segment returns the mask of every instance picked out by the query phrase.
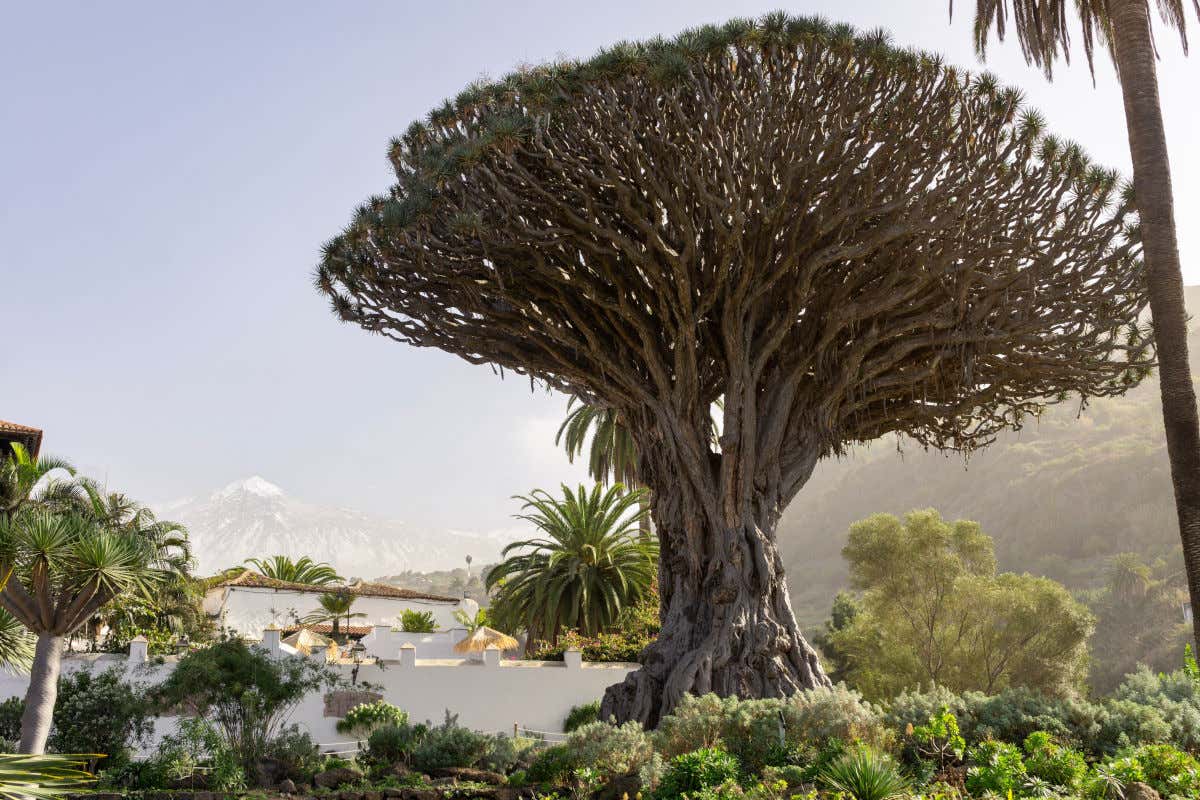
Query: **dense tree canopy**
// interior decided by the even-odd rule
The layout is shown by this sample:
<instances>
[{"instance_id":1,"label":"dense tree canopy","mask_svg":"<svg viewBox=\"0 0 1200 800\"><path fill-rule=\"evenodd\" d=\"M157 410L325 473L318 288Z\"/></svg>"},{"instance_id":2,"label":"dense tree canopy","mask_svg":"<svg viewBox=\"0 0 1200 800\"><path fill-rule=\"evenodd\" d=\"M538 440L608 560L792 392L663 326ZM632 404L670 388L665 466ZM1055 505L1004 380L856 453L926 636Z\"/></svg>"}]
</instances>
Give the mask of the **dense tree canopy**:
<instances>
[{"instance_id":1,"label":"dense tree canopy","mask_svg":"<svg viewBox=\"0 0 1200 800\"><path fill-rule=\"evenodd\" d=\"M1075 601L1064 587L1050 579L1011 573L996 574L991 540L975 522L960 520L950 524L932 509L912 512L902 520L887 514L877 514L852 526L845 552L854 586L864 592L857 613L831 623L830 654L839 660L839 675L872 698L890 697L909 687L940 685L957 691L976 690L993 693L1012 686L1026 686L1059 695L1079 686L1087 665L1087 639L1094 622L1086 607Z\"/></svg>"},{"instance_id":2,"label":"dense tree canopy","mask_svg":"<svg viewBox=\"0 0 1200 800\"><path fill-rule=\"evenodd\" d=\"M1131 326L1144 304L1135 218L1114 173L1092 166L1080 150L1043 134L1041 118L1021 110L1019 93L943 65L936 57L893 48L882 34L775 15L689 31L672 40L614 47L588 60L525 70L493 84L472 86L392 144L397 181L389 194L363 204L348 229L328 244L315 279L342 318L378 334L521 372L590 403L615 409L633 434L662 547L663 633L646 656L646 668L607 696L605 712L653 723L688 690L768 697L827 682L813 650L795 627L773 533L780 514L822 457L890 432L902 432L929 446L971 450L1068 391L1097 396L1122 392L1148 364L1143 339ZM712 442L712 407L720 399L719 440Z\"/></svg>"}]
</instances>

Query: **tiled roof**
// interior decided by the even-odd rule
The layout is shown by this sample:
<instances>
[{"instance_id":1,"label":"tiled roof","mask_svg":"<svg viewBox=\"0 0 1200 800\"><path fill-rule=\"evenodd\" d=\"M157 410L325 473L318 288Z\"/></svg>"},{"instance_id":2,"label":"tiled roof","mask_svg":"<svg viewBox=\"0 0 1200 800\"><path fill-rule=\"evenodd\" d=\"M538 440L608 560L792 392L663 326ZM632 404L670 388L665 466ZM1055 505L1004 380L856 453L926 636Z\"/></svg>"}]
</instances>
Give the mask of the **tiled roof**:
<instances>
[{"instance_id":1,"label":"tiled roof","mask_svg":"<svg viewBox=\"0 0 1200 800\"><path fill-rule=\"evenodd\" d=\"M359 582L347 585L315 585L285 581L265 576L247 569L239 575L208 584L208 588L235 586L324 594L343 591L355 596L368 597L380 597L400 599L422 600L458 604L458 598L429 594L378 583Z\"/></svg>"},{"instance_id":2,"label":"tiled roof","mask_svg":"<svg viewBox=\"0 0 1200 800\"><path fill-rule=\"evenodd\" d=\"M17 433L41 435L43 431L39 429L2 420L0 420L0 433Z\"/></svg>"},{"instance_id":3,"label":"tiled roof","mask_svg":"<svg viewBox=\"0 0 1200 800\"><path fill-rule=\"evenodd\" d=\"M318 624L290 625L281 628L282 635L287 636L302 629L307 629L317 634L327 636L333 634L333 625L329 623L322 623ZM372 632L373 626L339 624L339 634L355 637L364 636Z\"/></svg>"}]
</instances>

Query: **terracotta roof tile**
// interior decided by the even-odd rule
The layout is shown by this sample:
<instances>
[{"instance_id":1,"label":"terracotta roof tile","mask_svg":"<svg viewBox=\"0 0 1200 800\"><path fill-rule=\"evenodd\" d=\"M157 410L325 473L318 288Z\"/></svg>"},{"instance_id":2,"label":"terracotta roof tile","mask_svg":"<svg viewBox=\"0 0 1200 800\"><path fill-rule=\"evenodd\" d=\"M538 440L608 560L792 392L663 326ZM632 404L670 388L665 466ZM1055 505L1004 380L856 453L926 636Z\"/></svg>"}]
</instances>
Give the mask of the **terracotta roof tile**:
<instances>
[{"instance_id":1,"label":"terracotta roof tile","mask_svg":"<svg viewBox=\"0 0 1200 800\"><path fill-rule=\"evenodd\" d=\"M40 435L44 432L39 429L3 420L0 420L0 432L9 433L14 433L35 434Z\"/></svg>"},{"instance_id":2,"label":"terracotta roof tile","mask_svg":"<svg viewBox=\"0 0 1200 800\"><path fill-rule=\"evenodd\" d=\"M307 629L315 633L327 636L333 634L333 627L331 623L322 623L318 624L292 625L281 627L281 634L286 636L303 629ZM339 633L355 637L364 636L372 632L373 626L339 624Z\"/></svg>"},{"instance_id":3,"label":"terracotta roof tile","mask_svg":"<svg viewBox=\"0 0 1200 800\"><path fill-rule=\"evenodd\" d=\"M208 584L208 588L235 586L318 593L322 594L343 591L355 596L368 597L381 597L401 599L424 600L458 604L459 598L429 594L378 583L360 582L347 585L315 585L285 581L265 576L247 569L239 575Z\"/></svg>"}]
</instances>

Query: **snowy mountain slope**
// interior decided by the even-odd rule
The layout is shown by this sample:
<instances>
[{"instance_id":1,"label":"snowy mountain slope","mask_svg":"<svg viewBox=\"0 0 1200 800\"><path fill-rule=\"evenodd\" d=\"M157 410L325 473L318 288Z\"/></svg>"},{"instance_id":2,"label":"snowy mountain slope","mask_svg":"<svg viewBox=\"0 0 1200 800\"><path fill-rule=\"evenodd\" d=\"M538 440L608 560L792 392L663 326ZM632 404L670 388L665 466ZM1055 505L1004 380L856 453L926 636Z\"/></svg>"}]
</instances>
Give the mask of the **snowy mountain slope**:
<instances>
[{"instance_id":1,"label":"snowy mountain slope","mask_svg":"<svg viewBox=\"0 0 1200 800\"><path fill-rule=\"evenodd\" d=\"M224 568L241 564L246 558L284 554L295 558L306 556L333 564L343 576L369 578L411 570L451 569L462 565L468 553L478 565L495 561L504 545L518 536L520 531L503 531L485 534L446 530L438 531L412 529L401 521L385 519L350 509L313 505L290 496L279 487L256 475L230 484L206 496L167 504L154 509L162 517L187 524L199 563L198 574L212 574Z\"/></svg>"}]
</instances>

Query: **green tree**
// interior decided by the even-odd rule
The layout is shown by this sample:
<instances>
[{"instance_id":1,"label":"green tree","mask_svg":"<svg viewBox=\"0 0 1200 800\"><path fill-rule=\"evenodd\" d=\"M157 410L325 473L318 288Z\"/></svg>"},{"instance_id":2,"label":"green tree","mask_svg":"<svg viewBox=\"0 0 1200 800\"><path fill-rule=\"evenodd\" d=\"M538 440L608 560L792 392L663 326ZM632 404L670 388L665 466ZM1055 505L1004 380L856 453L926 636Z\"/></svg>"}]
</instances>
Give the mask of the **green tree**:
<instances>
[{"instance_id":1,"label":"green tree","mask_svg":"<svg viewBox=\"0 0 1200 800\"><path fill-rule=\"evenodd\" d=\"M466 629L468 635L472 634L480 628L485 627L490 625L490 620L487 608L479 608L473 616L469 614L463 609L456 609L453 613L453 618Z\"/></svg>"},{"instance_id":2,"label":"green tree","mask_svg":"<svg viewBox=\"0 0 1200 800\"><path fill-rule=\"evenodd\" d=\"M493 83L473 85L406 131L388 150L397 183L359 208L347 228L325 246L314 282L340 318L375 334L509 370L615 412L633 436L662 551L660 586L664 626L639 671L607 691L602 716L654 724L688 691L777 697L829 682L792 612L776 532L780 517L823 459L895 432L937 449L973 450L1072 392L1090 397L1122 393L1150 367L1152 357L1135 324L1146 302L1132 198L1121 193L1116 175L1044 133L1042 120L1020 106L1020 93L943 64L938 57L891 47L885 34L776 14L605 50L592 59L524 70Z\"/></svg>"},{"instance_id":3,"label":"green tree","mask_svg":"<svg viewBox=\"0 0 1200 800\"><path fill-rule=\"evenodd\" d=\"M847 682L874 698L883 698L919 685L941 685L956 691L975 690L994 693L1010 686L1024 686L1060 695L1080 685L1087 659L1086 640L1092 629L1092 615L1059 584L1049 579L1009 573L996 574L991 538L982 532L977 523L961 520L949 524L933 509L908 513L903 520L881 513L853 525L844 554L849 563L853 587L862 592L859 610L828 634Z\"/></svg>"},{"instance_id":4,"label":"green tree","mask_svg":"<svg viewBox=\"0 0 1200 800\"><path fill-rule=\"evenodd\" d=\"M574 491L563 484L561 500L540 489L520 498L527 512L516 517L533 524L543 537L510 543L503 551L504 560L488 573L488 588L499 588L490 610L494 619L508 630L526 629L530 641L544 638L554 643L562 631L572 629L591 636L613 626L621 611L645 598L655 580L658 544L641 536L637 525L645 512L637 507L643 498L643 490L628 492L620 483L606 489L597 483L589 490L581 485Z\"/></svg>"},{"instance_id":5,"label":"green tree","mask_svg":"<svg viewBox=\"0 0 1200 800\"><path fill-rule=\"evenodd\" d=\"M336 674L325 665L303 658L273 658L261 648L250 646L240 639L228 638L185 655L170 674L155 690L154 697L161 707L189 707L215 726L248 773L263 755L293 710L308 693L335 688L341 683Z\"/></svg>"},{"instance_id":6,"label":"green tree","mask_svg":"<svg viewBox=\"0 0 1200 800\"><path fill-rule=\"evenodd\" d=\"M11 571L11 578L0 593L0 604L37 637L22 725L20 753L42 753L53 718L64 639L88 621L98 610L115 597L126 592L149 593L150 586L160 583L164 574L157 566L157 553L150 542L128 531L80 514L28 508L0 521L0 571Z\"/></svg>"},{"instance_id":7,"label":"green tree","mask_svg":"<svg viewBox=\"0 0 1200 800\"><path fill-rule=\"evenodd\" d=\"M437 624L431 611L420 611L413 609L405 609L399 616L401 631L413 633L430 633L437 631Z\"/></svg>"},{"instance_id":8,"label":"green tree","mask_svg":"<svg viewBox=\"0 0 1200 800\"><path fill-rule=\"evenodd\" d=\"M27 503L33 502L52 503L62 496L73 497L76 493L72 481L52 476L54 472L65 472L69 478L74 476L74 469L68 461L48 456L33 457L21 443L12 442L10 446L12 453L0 455L0 517L14 515Z\"/></svg>"},{"instance_id":9,"label":"green tree","mask_svg":"<svg viewBox=\"0 0 1200 800\"><path fill-rule=\"evenodd\" d=\"M356 596L345 590L324 593L318 599L319 609L306 616L301 622L308 624L319 624L327 622L332 624L332 637L336 639L340 635L342 619L349 629L352 619L367 617L365 613L352 611Z\"/></svg>"},{"instance_id":10,"label":"green tree","mask_svg":"<svg viewBox=\"0 0 1200 800\"><path fill-rule=\"evenodd\" d=\"M1106 585L1087 599L1098 620L1091 644L1092 658L1089 674L1090 686L1095 693L1106 694L1115 689L1127 674L1134 672L1141 663L1157 671L1170 672L1180 663L1188 630L1180 610L1185 591L1182 586L1157 573L1163 570L1146 564L1136 554L1124 553L1110 559Z\"/></svg>"},{"instance_id":11,"label":"green tree","mask_svg":"<svg viewBox=\"0 0 1200 800\"><path fill-rule=\"evenodd\" d=\"M306 556L294 561L289 556L276 555L269 558L257 558L247 559L245 563L250 565L262 575L279 580L321 586L344 582L342 578L332 566L324 562L316 562Z\"/></svg>"},{"instance_id":12,"label":"green tree","mask_svg":"<svg viewBox=\"0 0 1200 800\"><path fill-rule=\"evenodd\" d=\"M1134 176L1133 181L1158 360L1160 396L1179 527L1192 606L1200 610L1200 422L1188 356L1187 317L1177 237L1170 166L1156 72L1157 53L1150 0L1079 0L1075 5L1089 68L1098 44L1108 50L1121 85ZM1003 40L1010 17L1026 61L1041 68L1049 80L1060 56L1065 62L1070 56L1069 16L1061 0L976 0L974 39L977 52L984 57L992 30ZM1187 51L1185 0L1157 0L1161 22L1178 32L1183 50ZM1200 648L1200 616L1193 616L1193 639ZM1200 15L1200 2L1193 1L1194 10Z\"/></svg>"}]
</instances>

